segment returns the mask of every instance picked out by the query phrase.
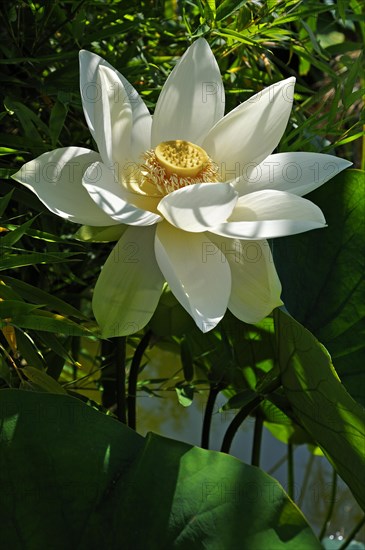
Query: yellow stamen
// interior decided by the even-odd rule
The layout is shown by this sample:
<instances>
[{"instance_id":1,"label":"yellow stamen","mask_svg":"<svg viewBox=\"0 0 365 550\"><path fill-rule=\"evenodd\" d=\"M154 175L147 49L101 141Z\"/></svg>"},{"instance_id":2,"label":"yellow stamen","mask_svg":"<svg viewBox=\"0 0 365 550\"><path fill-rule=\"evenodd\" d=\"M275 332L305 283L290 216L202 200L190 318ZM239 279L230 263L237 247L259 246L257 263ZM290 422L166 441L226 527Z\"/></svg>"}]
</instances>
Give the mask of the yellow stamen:
<instances>
[{"instance_id":1,"label":"yellow stamen","mask_svg":"<svg viewBox=\"0 0 365 550\"><path fill-rule=\"evenodd\" d=\"M154 150L145 151L144 156L144 163L141 167L140 178L138 185L141 191L146 191L148 188L147 194L151 195L151 186L155 187L157 195L165 195L186 186L199 183L211 183L220 181L220 178L217 166L203 149L197 145L183 140L161 142Z\"/></svg>"},{"instance_id":2,"label":"yellow stamen","mask_svg":"<svg viewBox=\"0 0 365 550\"><path fill-rule=\"evenodd\" d=\"M206 152L200 147L187 141L181 140L161 142L155 149L155 153L158 161L168 174L175 174L182 177L194 177L202 171L209 162L209 158Z\"/></svg>"}]
</instances>

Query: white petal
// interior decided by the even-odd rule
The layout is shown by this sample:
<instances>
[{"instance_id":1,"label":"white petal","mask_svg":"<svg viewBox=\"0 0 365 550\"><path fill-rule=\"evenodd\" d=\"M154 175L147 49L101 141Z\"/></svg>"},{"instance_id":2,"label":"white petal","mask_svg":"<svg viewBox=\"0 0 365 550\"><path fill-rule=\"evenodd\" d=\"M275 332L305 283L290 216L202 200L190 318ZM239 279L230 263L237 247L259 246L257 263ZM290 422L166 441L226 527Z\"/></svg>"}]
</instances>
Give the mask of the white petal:
<instances>
[{"instance_id":1,"label":"white petal","mask_svg":"<svg viewBox=\"0 0 365 550\"><path fill-rule=\"evenodd\" d=\"M103 267L95 287L92 304L95 317L102 330L103 337L111 337L132 334L142 329L148 322L156 309L162 290L164 280L156 262L154 251L154 241L155 227L129 227L116 245Z\"/></svg>"},{"instance_id":2,"label":"white petal","mask_svg":"<svg viewBox=\"0 0 365 550\"><path fill-rule=\"evenodd\" d=\"M224 111L225 98L223 85L218 65L210 48L205 39L200 38L189 47L172 71L164 85L158 100L153 118L152 131L152 147L157 146L160 142L179 139L190 141L200 145L202 140L215 123L222 118Z\"/></svg>"},{"instance_id":3,"label":"white petal","mask_svg":"<svg viewBox=\"0 0 365 550\"><path fill-rule=\"evenodd\" d=\"M151 225L161 220L161 217L157 214L140 209L127 201L131 194L126 192L116 178L114 172L101 162L96 162L89 167L85 173L83 179L83 184L93 201L111 218L121 223L132 225Z\"/></svg>"},{"instance_id":4,"label":"white petal","mask_svg":"<svg viewBox=\"0 0 365 550\"><path fill-rule=\"evenodd\" d=\"M249 163L259 163L269 155L270 155L278 144L285 130L292 107L295 78L291 78L279 82L263 90L240 105L228 114L213 127L205 139L202 146L217 164L224 181L230 180L239 177L244 171Z\"/></svg>"},{"instance_id":5,"label":"white petal","mask_svg":"<svg viewBox=\"0 0 365 550\"><path fill-rule=\"evenodd\" d=\"M174 226L189 232L202 232L226 220L231 214L238 197L238 195L229 184L209 183L203 183L184 187L171 193L163 198L159 204L158 209L168 222L169 221Z\"/></svg>"},{"instance_id":6,"label":"white petal","mask_svg":"<svg viewBox=\"0 0 365 550\"><path fill-rule=\"evenodd\" d=\"M95 137L97 131L95 117L96 107L102 98L101 88L98 82L98 74L100 66L107 67L115 72L117 78L124 87L127 93L132 112L133 122L131 138L131 155L133 160L137 160L140 154L151 148L151 129L152 119L147 108L138 93L124 76L116 70L107 62L99 56L83 49L79 54L80 64L80 88L85 117L90 130L95 139Z\"/></svg>"},{"instance_id":7,"label":"white petal","mask_svg":"<svg viewBox=\"0 0 365 550\"><path fill-rule=\"evenodd\" d=\"M222 262L216 246L204 235L185 232L175 228L165 221L157 225L155 243L155 251L158 264L172 292L181 304L193 318L201 331L206 332L214 328L223 316L226 310L231 288L231 279L229 266L227 262Z\"/></svg>"},{"instance_id":8,"label":"white petal","mask_svg":"<svg viewBox=\"0 0 365 550\"><path fill-rule=\"evenodd\" d=\"M106 226L115 223L105 212L96 205L82 185L82 178L84 173L91 164L100 161L100 155L87 149L75 147L66 147L46 153L27 163L12 177L33 191L51 212L72 222L95 226Z\"/></svg>"},{"instance_id":9,"label":"white petal","mask_svg":"<svg viewBox=\"0 0 365 550\"><path fill-rule=\"evenodd\" d=\"M97 143L99 151L104 162L110 165L118 164L118 171L123 171L123 165L131 158L130 145L131 141L132 119L132 111L127 92L114 70L104 66L99 66L97 77L97 84L100 90L101 96L101 100L95 102L94 106L95 124L95 139Z\"/></svg>"},{"instance_id":10,"label":"white petal","mask_svg":"<svg viewBox=\"0 0 365 550\"><path fill-rule=\"evenodd\" d=\"M346 160L330 155L317 153L303 152L288 152L268 156L264 161L259 164L249 164L240 178L231 183L240 195L249 193L263 189L275 189L302 196L312 191L351 165L352 163Z\"/></svg>"},{"instance_id":11,"label":"white petal","mask_svg":"<svg viewBox=\"0 0 365 550\"><path fill-rule=\"evenodd\" d=\"M239 319L247 323L257 323L271 313L274 308L283 304L280 298L281 286L267 240L257 241L241 241L212 235L210 237L222 254L222 261L228 261L231 270L232 282L232 288L228 306L231 312Z\"/></svg>"},{"instance_id":12,"label":"white petal","mask_svg":"<svg viewBox=\"0 0 365 550\"><path fill-rule=\"evenodd\" d=\"M322 211L313 203L305 199L289 193L273 190L265 190L245 195L239 198L233 211L228 221L210 229L210 232L232 238L247 239L262 239L278 237L300 233L313 229L325 227L325 221Z\"/></svg>"}]
</instances>

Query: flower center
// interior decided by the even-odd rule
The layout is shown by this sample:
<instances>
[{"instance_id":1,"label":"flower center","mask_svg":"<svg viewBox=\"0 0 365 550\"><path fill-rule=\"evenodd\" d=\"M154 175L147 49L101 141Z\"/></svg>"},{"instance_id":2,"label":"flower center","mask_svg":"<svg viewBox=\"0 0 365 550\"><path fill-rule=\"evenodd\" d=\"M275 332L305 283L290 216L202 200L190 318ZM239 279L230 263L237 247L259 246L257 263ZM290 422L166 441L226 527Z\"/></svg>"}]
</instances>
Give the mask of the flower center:
<instances>
[{"instance_id":1,"label":"flower center","mask_svg":"<svg viewBox=\"0 0 365 550\"><path fill-rule=\"evenodd\" d=\"M161 142L155 149L155 154L158 161L168 174L175 174L184 177L194 177L199 174L209 162L209 158L206 152L200 147L187 141L180 140Z\"/></svg>"},{"instance_id":2,"label":"flower center","mask_svg":"<svg viewBox=\"0 0 365 550\"><path fill-rule=\"evenodd\" d=\"M141 180L139 186L141 191L145 191L147 194L151 194L151 185L154 187L159 195L165 195L183 187L197 183L219 182L219 176L218 169L204 149L193 143L182 140L171 141L162 142L153 150L147 151L144 155L145 162L141 168Z\"/></svg>"}]
</instances>

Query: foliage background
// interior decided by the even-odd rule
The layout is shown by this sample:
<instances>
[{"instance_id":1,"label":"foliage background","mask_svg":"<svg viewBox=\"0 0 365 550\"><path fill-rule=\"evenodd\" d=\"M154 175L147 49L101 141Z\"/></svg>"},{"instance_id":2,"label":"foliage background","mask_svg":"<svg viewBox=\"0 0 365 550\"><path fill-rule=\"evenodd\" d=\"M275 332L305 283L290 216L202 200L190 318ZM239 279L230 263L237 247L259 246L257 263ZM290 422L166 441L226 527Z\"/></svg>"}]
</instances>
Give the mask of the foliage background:
<instances>
[{"instance_id":1,"label":"foliage background","mask_svg":"<svg viewBox=\"0 0 365 550\"><path fill-rule=\"evenodd\" d=\"M292 75L297 78L294 110L278 151L309 151L334 154L352 161L356 169L364 169L363 67L364 15L360 1L220 1L69 1L50 2L12 1L2 4L0 33L1 71L0 155L2 235L1 244L1 270L6 271L0 293L0 316L4 319L0 371L0 387L30 389L73 394L107 413L121 415L116 367L124 349L98 339L90 305L92 290L100 268L110 252L111 243L92 243L93 238L85 234L74 237L77 228L46 211L36 197L9 178L25 162L56 147L75 145L95 149L83 116L79 90L78 51L85 48L104 57L135 86L152 112L163 84L175 62L195 38L205 35L218 61L226 90L227 112L265 86ZM360 176L340 176L313 195L313 200L322 207L333 228L330 236L306 235L275 242L274 252L285 293L285 302L290 312L325 344L333 356L335 366L350 394L364 405L363 341L364 327L362 258L357 253L363 246L363 230L359 216L352 218L348 215L362 201ZM164 296L151 324L147 344L175 351L180 357L168 374L142 377L137 390L160 397L164 391L176 391L181 404L190 404L196 392L229 390L231 396L251 386L242 369L253 361L256 382L269 367L272 324L270 320L257 329L227 324L202 340L169 294ZM135 350L140 350L141 334L128 339L124 364L130 370ZM233 363L226 379L222 379L221 364ZM239 370L229 354L232 347L241 359ZM138 367L142 372L148 361L143 349ZM340 239L342 246L329 253ZM342 218L338 209L346 203ZM322 237L320 259L317 246Z\"/></svg>"}]
</instances>

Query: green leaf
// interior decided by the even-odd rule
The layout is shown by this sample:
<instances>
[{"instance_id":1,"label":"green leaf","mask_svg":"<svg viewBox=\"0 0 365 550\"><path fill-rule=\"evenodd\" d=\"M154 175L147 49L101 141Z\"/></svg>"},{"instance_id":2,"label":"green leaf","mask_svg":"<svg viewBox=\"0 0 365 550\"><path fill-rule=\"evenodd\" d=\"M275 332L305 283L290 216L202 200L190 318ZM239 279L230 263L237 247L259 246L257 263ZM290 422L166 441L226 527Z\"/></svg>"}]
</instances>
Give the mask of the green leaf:
<instances>
[{"instance_id":1,"label":"green leaf","mask_svg":"<svg viewBox=\"0 0 365 550\"><path fill-rule=\"evenodd\" d=\"M38 130L39 127L47 136L49 132L47 125L27 106L19 101L17 101L10 97L6 97L4 101L4 105L8 111L15 114L19 120L20 123L23 128L24 134L27 137L31 140L30 145L33 146L34 142L37 142L43 145L41 136Z\"/></svg>"},{"instance_id":2,"label":"green leaf","mask_svg":"<svg viewBox=\"0 0 365 550\"><path fill-rule=\"evenodd\" d=\"M360 54L355 60L351 59L351 62L348 64L349 68L344 85L343 94L344 98L349 98L353 92L363 68L363 55ZM347 108L350 105L346 105Z\"/></svg>"},{"instance_id":3,"label":"green leaf","mask_svg":"<svg viewBox=\"0 0 365 550\"><path fill-rule=\"evenodd\" d=\"M22 372L26 375L28 379L36 385L36 387L48 393L59 394L67 394L66 390L53 378L46 373L46 372L30 366L22 367Z\"/></svg>"},{"instance_id":4,"label":"green leaf","mask_svg":"<svg viewBox=\"0 0 365 550\"><path fill-rule=\"evenodd\" d=\"M216 20L221 21L233 14L237 11L245 4L246 4L247 0L225 0L220 3L216 11Z\"/></svg>"},{"instance_id":5,"label":"green leaf","mask_svg":"<svg viewBox=\"0 0 365 550\"><path fill-rule=\"evenodd\" d=\"M364 132L359 132L346 138L342 139L334 144L337 146L344 145L351 142L361 138L364 138ZM349 105L351 105L352 104L351 97Z\"/></svg>"},{"instance_id":6,"label":"green leaf","mask_svg":"<svg viewBox=\"0 0 365 550\"><path fill-rule=\"evenodd\" d=\"M8 300L0 300L0 318L3 319L11 318L12 322L18 318L29 314L33 311L42 306L33 304L28 304L22 301L12 300L6 299Z\"/></svg>"},{"instance_id":7,"label":"green leaf","mask_svg":"<svg viewBox=\"0 0 365 550\"><path fill-rule=\"evenodd\" d=\"M249 389L239 392L228 399L221 409L223 411L235 409L239 409L243 407L256 400L257 396L257 393Z\"/></svg>"},{"instance_id":8,"label":"green leaf","mask_svg":"<svg viewBox=\"0 0 365 550\"><path fill-rule=\"evenodd\" d=\"M72 316L81 319L86 319L86 317L78 310L69 304L58 298L34 286L17 279L3 275L2 280L9 287L13 289L24 299L31 302L44 305L47 307L65 315ZM4 286L3 284L0 288L0 295Z\"/></svg>"},{"instance_id":9,"label":"green leaf","mask_svg":"<svg viewBox=\"0 0 365 550\"><path fill-rule=\"evenodd\" d=\"M246 36L243 35L243 34L233 30L225 28L224 30L216 30L215 33L221 36L230 38L234 38L243 44L254 45L258 48L259 48L259 44L255 43L254 41Z\"/></svg>"},{"instance_id":10,"label":"green leaf","mask_svg":"<svg viewBox=\"0 0 365 550\"><path fill-rule=\"evenodd\" d=\"M365 410L349 395L336 374L327 351L308 330L282 311L277 310L275 314L279 354L279 363L283 387L298 421L319 445L342 478L348 485L361 506L365 510L365 495L363 489L365 485Z\"/></svg>"},{"instance_id":11,"label":"green leaf","mask_svg":"<svg viewBox=\"0 0 365 550\"><path fill-rule=\"evenodd\" d=\"M189 407L192 404L194 396L194 388L192 385L188 384L183 384L179 383L181 384L176 385L175 390L180 404L185 407Z\"/></svg>"},{"instance_id":12,"label":"green leaf","mask_svg":"<svg viewBox=\"0 0 365 550\"><path fill-rule=\"evenodd\" d=\"M19 547L19 541L27 541L27 548L49 548L53 550L99 548L145 548L149 550L194 548L256 550L271 548L278 550L317 549L321 546L298 509L275 480L257 468L243 464L235 458L212 451L208 451L152 434L145 439L122 424L90 408L72 397L14 390L1 390L0 481L2 489L0 542L5 547Z\"/></svg>"},{"instance_id":13,"label":"green leaf","mask_svg":"<svg viewBox=\"0 0 365 550\"><path fill-rule=\"evenodd\" d=\"M34 221L34 219L31 219L15 229L6 234L5 236L1 238L1 246L4 247L11 247L19 241L23 235L27 233L27 231L30 227Z\"/></svg>"},{"instance_id":14,"label":"green leaf","mask_svg":"<svg viewBox=\"0 0 365 550\"><path fill-rule=\"evenodd\" d=\"M274 259L283 287L283 300L287 309L291 315L310 330L326 347L333 356L336 369L347 388L365 405L365 396L362 390L365 377L363 371L363 359L358 351L365 348L364 332L365 328L365 250L363 242L364 236L365 202L365 180L364 173L358 170L346 170L307 197L322 209L328 224L327 228L283 239L277 239L274 243Z\"/></svg>"},{"instance_id":15,"label":"green leaf","mask_svg":"<svg viewBox=\"0 0 365 550\"><path fill-rule=\"evenodd\" d=\"M215 0L206 0L206 4L204 12L205 12L205 17L208 21L212 20L214 21L216 14L216 4Z\"/></svg>"},{"instance_id":16,"label":"green leaf","mask_svg":"<svg viewBox=\"0 0 365 550\"><path fill-rule=\"evenodd\" d=\"M0 198L0 217L2 217L12 197L14 190L11 190L9 193L1 197ZM1 177L1 173L0 175Z\"/></svg>"},{"instance_id":17,"label":"green leaf","mask_svg":"<svg viewBox=\"0 0 365 550\"><path fill-rule=\"evenodd\" d=\"M16 340L17 348L22 358L26 360L27 364L32 366L39 370L43 370L47 367L44 359L30 336L26 333L20 329L15 329Z\"/></svg>"},{"instance_id":18,"label":"green leaf","mask_svg":"<svg viewBox=\"0 0 365 550\"><path fill-rule=\"evenodd\" d=\"M91 330L76 323L63 316L39 310L35 314L31 311L40 306L18 302L9 304L10 301L0 301L0 317L4 319L10 318L9 323L0 321L0 325L4 326L10 323L15 326L22 328L64 334L70 336L92 336L95 334Z\"/></svg>"},{"instance_id":19,"label":"green leaf","mask_svg":"<svg viewBox=\"0 0 365 550\"><path fill-rule=\"evenodd\" d=\"M52 109L50 117L49 126L49 130L52 142L52 146L56 147L57 143L67 115L68 111L67 105L57 99Z\"/></svg>"},{"instance_id":20,"label":"green leaf","mask_svg":"<svg viewBox=\"0 0 365 550\"><path fill-rule=\"evenodd\" d=\"M36 252L34 253L28 253L10 254L5 257L1 259L0 267L0 271L5 270L32 265L41 264L45 264L63 262L78 253L61 252L53 253L46 253Z\"/></svg>"},{"instance_id":21,"label":"green leaf","mask_svg":"<svg viewBox=\"0 0 365 550\"><path fill-rule=\"evenodd\" d=\"M50 62L59 62L62 60L71 59L75 57L75 52L73 51L71 52L57 52L56 54L34 57L16 57L5 59L0 59L0 65L2 64L6 65L11 64L30 63L30 65L35 64L40 64L44 63L48 64Z\"/></svg>"},{"instance_id":22,"label":"green leaf","mask_svg":"<svg viewBox=\"0 0 365 550\"><path fill-rule=\"evenodd\" d=\"M55 335L49 332L42 333L41 331L38 331L37 335L44 343L48 348L50 348L55 355L65 360L70 362L71 364L75 364L75 360L73 358L70 354L64 347L59 340Z\"/></svg>"},{"instance_id":23,"label":"green leaf","mask_svg":"<svg viewBox=\"0 0 365 550\"><path fill-rule=\"evenodd\" d=\"M296 426L292 423L286 423L286 424L282 421L278 423L266 421L264 423L265 426L274 437L280 441L286 444L292 444L296 445L307 444L313 444L313 440L308 436L307 432L298 426Z\"/></svg>"},{"instance_id":24,"label":"green leaf","mask_svg":"<svg viewBox=\"0 0 365 550\"><path fill-rule=\"evenodd\" d=\"M42 240L48 242L54 242L66 244L70 244L75 245L80 247L81 245L77 243L66 241L65 238L58 236L42 230L28 228L26 232L27 235L37 239ZM12 231L18 228L18 226L6 222L3 226ZM29 201L29 194L26 195Z\"/></svg>"},{"instance_id":25,"label":"green leaf","mask_svg":"<svg viewBox=\"0 0 365 550\"><path fill-rule=\"evenodd\" d=\"M345 0L337 0L337 9L338 13L344 23L346 20L346 13L347 1Z\"/></svg>"}]
</instances>

